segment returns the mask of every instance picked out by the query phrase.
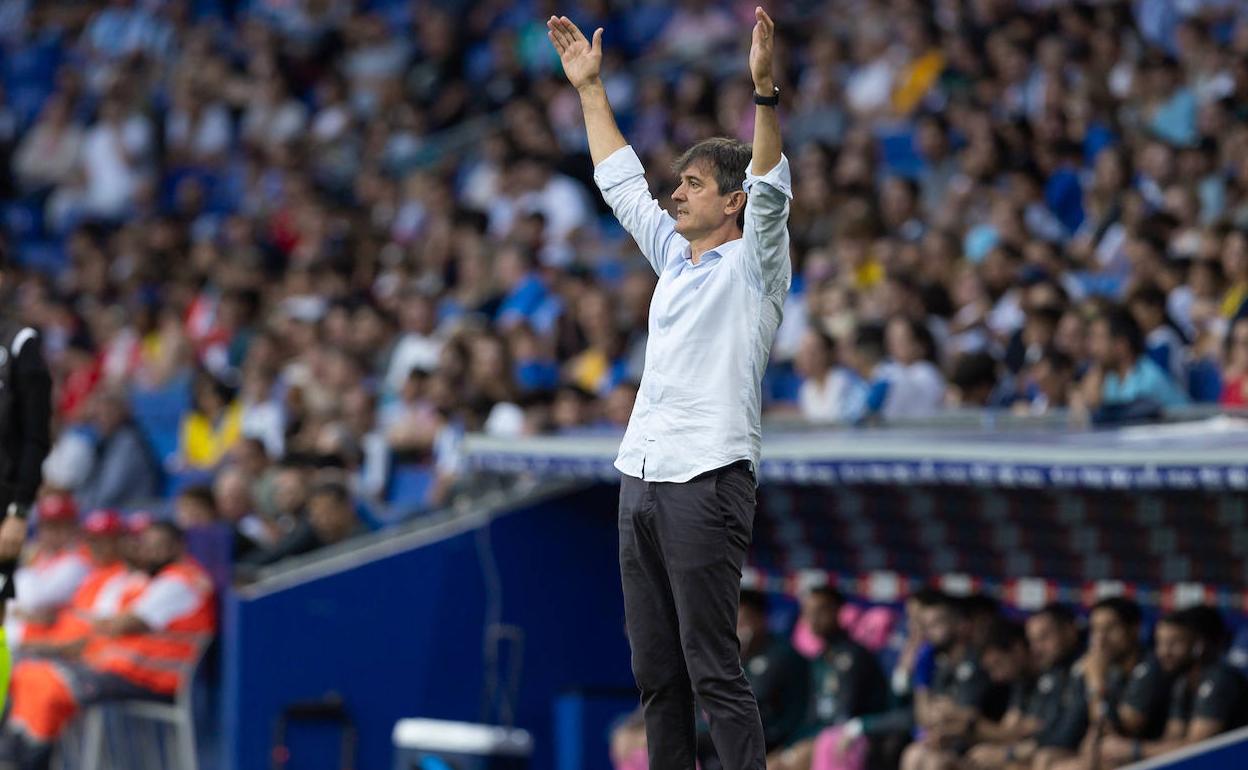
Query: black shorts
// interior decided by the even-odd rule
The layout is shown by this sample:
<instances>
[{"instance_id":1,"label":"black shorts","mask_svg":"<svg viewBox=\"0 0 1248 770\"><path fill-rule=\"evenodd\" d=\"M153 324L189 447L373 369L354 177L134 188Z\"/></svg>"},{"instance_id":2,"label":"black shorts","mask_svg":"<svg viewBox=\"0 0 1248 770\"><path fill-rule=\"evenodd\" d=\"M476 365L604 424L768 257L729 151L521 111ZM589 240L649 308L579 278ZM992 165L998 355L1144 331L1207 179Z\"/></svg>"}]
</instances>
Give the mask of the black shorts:
<instances>
[{"instance_id":1,"label":"black shorts","mask_svg":"<svg viewBox=\"0 0 1248 770\"><path fill-rule=\"evenodd\" d=\"M0 587L0 601L15 598L14 574L18 566L18 560L0 561L0 579L3 583Z\"/></svg>"}]
</instances>

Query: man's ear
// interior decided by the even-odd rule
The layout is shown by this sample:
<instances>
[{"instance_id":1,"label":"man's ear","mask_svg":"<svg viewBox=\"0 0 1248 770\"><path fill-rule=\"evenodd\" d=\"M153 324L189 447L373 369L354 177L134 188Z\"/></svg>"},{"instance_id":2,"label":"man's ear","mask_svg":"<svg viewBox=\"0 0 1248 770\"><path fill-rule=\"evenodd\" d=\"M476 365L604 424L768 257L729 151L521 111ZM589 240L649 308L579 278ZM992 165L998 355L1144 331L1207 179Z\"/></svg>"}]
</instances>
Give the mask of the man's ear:
<instances>
[{"instance_id":1,"label":"man's ear","mask_svg":"<svg viewBox=\"0 0 1248 770\"><path fill-rule=\"evenodd\" d=\"M746 204L747 198L747 194L743 191L735 191L728 196L728 198L725 209L725 213L734 216L740 213Z\"/></svg>"}]
</instances>

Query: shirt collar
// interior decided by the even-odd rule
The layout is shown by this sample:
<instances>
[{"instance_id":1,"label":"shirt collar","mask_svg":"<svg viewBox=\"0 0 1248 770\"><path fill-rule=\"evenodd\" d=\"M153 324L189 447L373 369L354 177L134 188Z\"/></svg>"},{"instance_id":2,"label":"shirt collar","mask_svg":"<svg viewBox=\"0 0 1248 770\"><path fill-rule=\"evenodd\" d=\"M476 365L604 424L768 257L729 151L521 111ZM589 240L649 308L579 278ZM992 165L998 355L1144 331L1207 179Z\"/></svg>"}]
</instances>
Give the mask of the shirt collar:
<instances>
[{"instance_id":1,"label":"shirt collar","mask_svg":"<svg viewBox=\"0 0 1248 770\"><path fill-rule=\"evenodd\" d=\"M683 256L687 267L695 268L700 267L729 254L735 253L735 250L741 248L744 242L742 238L738 238L726 242L703 253L698 264L694 265L692 261L692 249L691 245L686 247Z\"/></svg>"}]
</instances>

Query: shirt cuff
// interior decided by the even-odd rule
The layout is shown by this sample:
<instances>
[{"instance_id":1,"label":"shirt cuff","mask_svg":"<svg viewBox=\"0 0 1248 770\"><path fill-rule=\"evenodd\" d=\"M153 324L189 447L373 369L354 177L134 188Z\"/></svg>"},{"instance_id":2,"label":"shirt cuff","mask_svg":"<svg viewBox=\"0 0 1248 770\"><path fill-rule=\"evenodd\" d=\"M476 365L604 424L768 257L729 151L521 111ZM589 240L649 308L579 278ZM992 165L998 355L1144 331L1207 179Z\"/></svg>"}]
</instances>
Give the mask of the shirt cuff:
<instances>
[{"instance_id":1,"label":"shirt cuff","mask_svg":"<svg viewBox=\"0 0 1248 770\"><path fill-rule=\"evenodd\" d=\"M631 145L626 145L614 152L596 166L594 170L594 181L601 190L608 190L622 183L638 176L644 176L644 168Z\"/></svg>"},{"instance_id":2,"label":"shirt cuff","mask_svg":"<svg viewBox=\"0 0 1248 770\"><path fill-rule=\"evenodd\" d=\"M783 194L789 201L793 199L791 177L789 163L786 156L782 154L779 162L771 169L763 175L752 174L753 162L752 158L747 168L746 177L743 188L747 195L756 183L762 182Z\"/></svg>"}]
</instances>

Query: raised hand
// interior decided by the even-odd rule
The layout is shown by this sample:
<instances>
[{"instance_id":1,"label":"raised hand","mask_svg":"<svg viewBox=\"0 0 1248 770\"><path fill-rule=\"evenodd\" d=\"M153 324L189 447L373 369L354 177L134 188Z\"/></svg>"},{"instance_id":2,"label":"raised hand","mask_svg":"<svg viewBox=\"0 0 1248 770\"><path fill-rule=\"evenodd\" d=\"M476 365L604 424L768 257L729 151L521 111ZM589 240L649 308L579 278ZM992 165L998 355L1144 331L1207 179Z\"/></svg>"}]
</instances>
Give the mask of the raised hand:
<instances>
[{"instance_id":1,"label":"raised hand","mask_svg":"<svg viewBox=\"0 0 1248 770\"><path fill-rule=\"evenodd\" d=\"M751 50L749 56L749 67L757 92L765 96L769 96L774 85L773 68L773 59L775 28L774 22L761 7L756 7L756 23L753 29Z\"/></svg>"},{"instance_id":2,"label":"raised hand","mask_svg":"<svg viewBox=\"0 0 1248 770\"><path fill-rule=\"evenodd\" d=\"M566 17L552 17L547 22L548 36L559 54L564 71L570 83L578 89L597 82L600 77L602 54L601 38L603 30L599 28L594 31L592 43L585 37L579 28Z\"/></svg>"}]
</instances>

